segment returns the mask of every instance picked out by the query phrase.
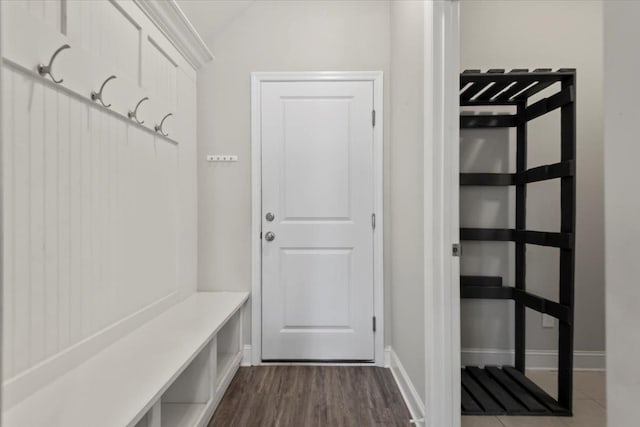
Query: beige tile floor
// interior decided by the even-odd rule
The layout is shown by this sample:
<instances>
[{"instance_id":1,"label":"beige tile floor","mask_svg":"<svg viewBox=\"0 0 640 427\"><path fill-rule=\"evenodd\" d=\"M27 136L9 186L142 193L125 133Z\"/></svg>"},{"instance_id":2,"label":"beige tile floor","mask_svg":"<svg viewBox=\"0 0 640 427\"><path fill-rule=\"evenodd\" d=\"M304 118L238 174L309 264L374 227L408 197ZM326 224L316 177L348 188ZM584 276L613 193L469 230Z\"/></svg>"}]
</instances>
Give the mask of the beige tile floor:
<instances>
[{"instance_id":1,"label":"beige tile floor","mask_svg":"<svg viewBox=\"0 0 640 427\"><path fill-rule=\"evenodd\" d=\"M502 416L495 417L485 416L462 416L462 427L606 427L606 415L605 372L577 371L574 374L574 398L573 417L536 417ZM556 371L528 371L526 375L552 396L556 398Z\"/></svg>"}]
</instances>

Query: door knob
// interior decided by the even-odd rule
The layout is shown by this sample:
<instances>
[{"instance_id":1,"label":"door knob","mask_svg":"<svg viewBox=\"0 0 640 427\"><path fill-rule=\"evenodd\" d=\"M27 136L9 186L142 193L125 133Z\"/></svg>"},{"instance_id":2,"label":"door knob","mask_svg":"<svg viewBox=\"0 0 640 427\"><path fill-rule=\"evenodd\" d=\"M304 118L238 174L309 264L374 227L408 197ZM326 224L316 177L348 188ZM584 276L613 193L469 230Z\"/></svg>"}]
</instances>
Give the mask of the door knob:
<instances>
[{"instance_id":1,"label":"door knob","mask_svg":"<svg viewBox=\"0 0 640 427\"><path fill-rule=\"evenodd\" d=\"M273 213L269 212L267 214L266 212L265 219L270 222L274 220L275 217Z\"/></svg>"},{"instance_id":2,"label":"door knob","mask_svg":"<svg viewBox=\"0 0 640 427\"><path fill-rule=\"evenodd\" d=\"M265 240L271 242L269 241L273 241L275 239L275 235L274 233L269 231L265 235Z\"/></svg>"}]
</instances>

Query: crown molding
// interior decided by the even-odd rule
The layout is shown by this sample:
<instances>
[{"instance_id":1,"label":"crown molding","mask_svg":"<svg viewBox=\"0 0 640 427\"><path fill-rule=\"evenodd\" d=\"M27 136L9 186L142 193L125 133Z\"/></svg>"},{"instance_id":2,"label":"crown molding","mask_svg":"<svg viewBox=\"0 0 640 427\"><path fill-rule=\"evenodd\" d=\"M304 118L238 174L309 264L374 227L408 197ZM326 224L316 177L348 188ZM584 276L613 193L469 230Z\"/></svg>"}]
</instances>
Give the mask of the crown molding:
<instances>
[{"instance_id":1,"label":"crown molding","mask_svg":"<svg viewBox=\"0 0 640 427\"><path fill-rule=\"evenodd\" d=\"M163 33L171 42L176 48L196 70L206 63L214 59L213 54L198 33L195 28L177 4L175 0L133 0L137 5Z\"/></svg>"}]
</instances>

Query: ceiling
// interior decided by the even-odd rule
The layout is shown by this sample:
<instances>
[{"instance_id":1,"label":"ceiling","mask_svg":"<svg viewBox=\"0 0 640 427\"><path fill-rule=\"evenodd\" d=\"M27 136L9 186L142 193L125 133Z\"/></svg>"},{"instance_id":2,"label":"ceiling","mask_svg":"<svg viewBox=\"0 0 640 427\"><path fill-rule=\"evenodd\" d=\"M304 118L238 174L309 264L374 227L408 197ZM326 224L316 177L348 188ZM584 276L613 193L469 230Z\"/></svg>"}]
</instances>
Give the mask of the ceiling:
<instances>
[{"instance_id":1,"label":"ceiling","mask_svg":"<svg viewBox=\"0 0 640 427\"><path fill-rule=\"evenodd\" d=\"M191 22L205 42L209 45L212 38L222 30L226 25L244 12L255 0L176 0L177 3Z\"/></svg>"}]
</instances>

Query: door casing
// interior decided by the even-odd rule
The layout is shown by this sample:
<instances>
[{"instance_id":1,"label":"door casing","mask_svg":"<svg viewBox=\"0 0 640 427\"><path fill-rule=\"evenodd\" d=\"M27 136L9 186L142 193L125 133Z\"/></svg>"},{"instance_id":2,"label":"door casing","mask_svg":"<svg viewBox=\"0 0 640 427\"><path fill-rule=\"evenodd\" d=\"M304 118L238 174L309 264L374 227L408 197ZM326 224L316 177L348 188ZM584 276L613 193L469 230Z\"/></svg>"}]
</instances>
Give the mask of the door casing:
<instances>
[{"instance_id":1,"label":"door casing","mask_svg":"<svg viewBox=\"0 0 640 427\"><path fill-rule=\"evenodd\" d=\"M261 155L262 151L261 134L261 83L266 82L301 82L324 81L366 81L373 82L375 119L374 136L374 203L376 218L376 226L374 232L374 315L376 319L376 327L373 364L384 367L384 336L383 239L384 220L383 211L383 71L355 72L335 72L252 72L251 101L252 211L252 230L251 239L252 261L252 283L251 306L252 313L251 352L252 365L263 365L261 352L262 328L262 259L260 235L262 224L261 216L262 212L261 200L262 186Z\"/></svg>"}]
</instances>

